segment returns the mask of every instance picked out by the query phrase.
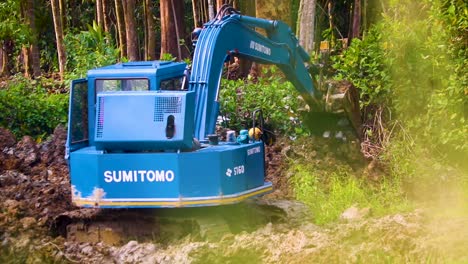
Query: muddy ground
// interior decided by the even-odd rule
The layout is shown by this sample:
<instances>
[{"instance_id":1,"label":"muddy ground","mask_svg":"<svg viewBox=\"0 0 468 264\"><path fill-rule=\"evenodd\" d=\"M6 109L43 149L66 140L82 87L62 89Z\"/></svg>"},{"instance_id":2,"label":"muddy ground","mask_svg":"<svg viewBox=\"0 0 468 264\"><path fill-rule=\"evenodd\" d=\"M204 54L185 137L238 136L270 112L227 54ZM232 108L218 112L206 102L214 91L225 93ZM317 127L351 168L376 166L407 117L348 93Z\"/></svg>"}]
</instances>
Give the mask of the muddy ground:
<instances>
[{"instance_id":1,"label":"muddy ground","mask_svg":"<svg viewBox=\"0 0 468 264\"><path fill-rule=\"evenodd\" d=\"M81 243L67 241L59 235L54 225L54 220L57 215L76 209L71 203L68 171L64 158L65 129L59 126L49 139L38 144L31 137L25 137L17 143L9 131L0 128L0 263L7 263L335 263L402 262L468 263L468 216L456 213L445 214L433 209L417 209L412 212L375 218L358 208L352 208L344 214L341 221L325 226L316 226L311 219L292 223L268 223L251 232L244 231L236 234L228 233L216 240L204 239L190 235L164 243L156 240L139 242L130 238L120 245L114 246L101 243ZM281 175L284 162L283 155L287 155L287 147L280 142L268 149L268 176L277 189L267 199L280 199L291 198L292 194L285 176Z\"/></svg>"}]
</instances>

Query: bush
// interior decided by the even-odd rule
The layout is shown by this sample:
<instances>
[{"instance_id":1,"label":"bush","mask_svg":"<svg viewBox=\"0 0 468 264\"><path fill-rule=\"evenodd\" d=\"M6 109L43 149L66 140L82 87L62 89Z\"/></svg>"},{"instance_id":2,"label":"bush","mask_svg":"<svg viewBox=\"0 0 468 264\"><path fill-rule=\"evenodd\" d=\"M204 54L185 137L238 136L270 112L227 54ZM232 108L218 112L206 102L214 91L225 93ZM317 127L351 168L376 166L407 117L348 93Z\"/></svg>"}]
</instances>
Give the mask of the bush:
<instances>
[{"instance_id":1,"label":"bush","mask_svg":"<svg viewBox=\"0 0 468 264\"><path fill-rule=\"evenodd\" d=\"M43 86L40 81L31 81L20 76L15 76L6 88L0 90L0 126L7 128L18 138L25 135L29 135L37 138L41 138L52 133L55 127L59 124L65 124L67 120L68 104L68 94L49 93Z\"/></svg>"},{"instance_id":2,"label":"bush","mask_svg":"<svg viewBox=\"0 0 468 264\"><path fill-rule=\"evenodd\" d=\"M334 77L340 80L344 79L353 83L355 87L359 89L361 106L364 107L373 104L382 104L390 102L391 82L391 77L386 64L386 60L385 43L382 42L382 27L377 25L371 28L363 40L357 39L353 39L352 43L348 49L341 55L336 56L331 59L334 61L333 67L338 74Z\"/></svg>"},{"instance_id":3,"label":"bush","mask_svg":"<svg viewBox=\"0 0 468 264\"><path fill-rule=\"evenodd\" d=\"M450 156L463 162L468 156L468 122L466 121L468 100L467 93L468 81L467 36L468 20L466 16L467 8L465 1L448 0L432 1L410 1L401 0L392 2L384 12L382 21L372 27L362 40L354 40L350 47L342 56L336 57L334 66L338 73L338 77L350 80L360 90L362 107L372 104L382 105L389 110L393 119L386 126L391 127L397 122L416 139L417 144L440 154L443 158ZM396 131L395 135L402 131Z\"/></svg>"},{"instance_id":4,"label":"bush","mask_svg":"<svg viewBox=\"0 0 468 264\"><path fill-rule=\"evenodd\" d=\"M300 115L305 109L305 104L292 84L283 80L280 74L277 74L275 68L270 69L269 77L261 77L256 81L250 80L222 80L220 95L220 112L229 120L228 124L230 128L238 130L251 127L251 120L252 114L255 109L262 109L265 121L277 131L281 133L286 133L291 135L304 134L304 130L299 120Z\"/></svg>"}]
</instances>

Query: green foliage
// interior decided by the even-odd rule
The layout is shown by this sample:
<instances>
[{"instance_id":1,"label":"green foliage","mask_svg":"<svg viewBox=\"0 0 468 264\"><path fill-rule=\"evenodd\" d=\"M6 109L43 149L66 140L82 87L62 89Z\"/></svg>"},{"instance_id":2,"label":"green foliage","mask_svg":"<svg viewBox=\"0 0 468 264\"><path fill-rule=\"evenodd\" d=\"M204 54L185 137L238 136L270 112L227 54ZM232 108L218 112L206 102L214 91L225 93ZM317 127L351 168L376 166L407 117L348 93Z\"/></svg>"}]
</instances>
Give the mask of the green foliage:
<instances>
[{"instance_id":1,"label":"green foliage","mask_svg":"<svg viewBox=\"0 0 468 264\"><path fill-rule=\"evenodd\" d=\"M365 106L372 104L383 105L391 110L393 121L397 121L411 133L417 133L418 142L445 155L468 157L468 124L466 120L467 91L468 83L467 37L466 32L468 27L467 6L463 1L448 0L432 1L411 1L400 0L392 1L384 13L382 21L370 29L363 40L354 40L351 46L342 56L336 57L334 66L338 73L338 77L349 80L361 91L361 104Z\"/></svg>"},{"instance_id":2,"label":"green foliage","mask_svg":"<svg viewBox=\"0 0 468 264\"><path fill-rule=\"evenodd\" d=\"M333 58L334 63L333 66L337 72L336 79L345 79L353 83L360 91L361 105L366 106L370 104L380 104L390 100L389 96L389 92L391 88L391 80L390 75L385 65L385 60L386 56L384 48L384 43L382 43L382 27L376 26L371 29L363 40L355 39L347 50L341 55Z\"/></svg>"},{"instance_id":3,"label":"green foliage","mask_svg":"<svg viewBox=\"0 0 468 264\"><path fill-rule=\"evenodd\" d=\"M167 53L163 53L161 56L161 60L166 61L175 61L177 58L172 55L173 54Z\"/></svg>"},{"instance_id":4,"label":"green foliage","mask_svg":"<svg viewBox=\"0 0 468 264\"><path fill-rule=\"evenodd\" d=\"M409 197L423 202L439 200L452 204L468 199L468 180L466 160L468 159L468 124L466 120L466 107L468 103L468 51L467 47L468 9L466 1L448 0L418 1L396 0L390 2L379 24L370 29L363 40L354 40L350 48L341 57L335 58L335 69L339 72L339 77L349 79L360 89L362 106L379 105L385 107L391 114L383 125L387 127L386 131L393 131L390 142L380 158L388 167L388 174L395 179L401 179L400 187Z\"/></svg>"},{"instance_id":5,"label":"green foliage","mask_svg":"<svg viewBox=\"0 0 468 264\"><path fill-rule=\"evenodd\" d=\"M261 77L255 82L252 80L222 80L220 95L220 113L229 119L229 127L233 129L238 129L251 127L251 120L252 114L255 109L262 109L265 121L277 131L291 135L304 134L305 132L299 120L300 114L305 111L305 104L299 97L298 93L291 83L285 82L281 76L277 73L275 68L271 68L269 73L263 75L269 77Z\"/></svg>"},{"instance_id":6,"label":"green foliage","mask_svg":"<svg viewBox=\"0 0 468 264\"><path fill-rule=\"evenodd\" d=\"M388 48L388 67L394 80L393 88L393 109L409 133L417 134L414 138L420 144L433 151L443 153L442 158L450 155L468 158L468 124L465 119L468 100L466 95L468 84L468 50L466 44L467 38L466 31L468 26L467 5L461 1L425 1L418 3L400 1L399 5L392 5L385 15L383 23L387 42L392 43ZM418 10L411 13L407 10Z\"/></svg>"},{"instance_id":7,"label":"green foliage","mask_svg":"<svg viewBox=\"0 0 468 264\"><path fill-rule=\"evenodd\" d=\"M64 40L67 53L67 65L66 67L69 72L68 79L72 79L85 76L87 71L94 68L115 63L119 57L119 49L115 47L112 38L105 33L94 21L92 26L88 25L88 31L83 31L77 34L68 33Z\"/></svg>"},{"instance_id":8,"label":"green foliage","mask_svg":"<svg viewBox=\"0 0 468 264\"><path fill-rule=\"evenodd\" d=\"M31 81L20 76L16 76L5 89L0 89L0 126L7 128L18 138L27 135L35 137L43 137L53 132L54 128L59 124L65 124L67 119L68 103L68 94L63 94L49 93L46 88L42 85L41 81Z\"/></svg>"},{"instance_id":9,"label":"green foliage","mask_svg":"<svg viewBox=\"0 0 468 264\"><path fill-rule=\"evenodd\" d=\"M13 40L20 44L24 44L28 43L28 39L30 34L29 29L27 25L23 23L23 19L21 17L21 2L17 0L5 0L0 3L0 21L2 21L0 24L0 40Z\"/></svg>"}]
</instances>

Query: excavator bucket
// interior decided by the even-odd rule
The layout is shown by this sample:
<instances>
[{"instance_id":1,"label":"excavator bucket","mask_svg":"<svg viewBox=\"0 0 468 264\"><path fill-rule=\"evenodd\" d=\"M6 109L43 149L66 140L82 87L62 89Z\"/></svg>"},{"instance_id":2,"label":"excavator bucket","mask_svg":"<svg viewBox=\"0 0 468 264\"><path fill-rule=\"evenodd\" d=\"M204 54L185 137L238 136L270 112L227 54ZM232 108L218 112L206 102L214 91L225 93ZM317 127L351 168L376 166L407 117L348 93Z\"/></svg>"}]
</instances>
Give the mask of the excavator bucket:
<instances>
[{"instance_id":1,"label":"excavator bucket","mask_svg":"<svg viewBox=\"0 0 468 264\"><path fill-rule=\"evenodd\" d=\"M347 81L328 81L320 87L323 89L318 89L322 93L321 97L322 101L318 104L311 105L309 104L311 111L303 116L303 122L314 134L321 135L325 137L333 137L342 138L346 136L342 132L351 132L356 138L360 139L362 135L361 124L362 126L361 115L359 105L359 95L357 90L354 85Z\"/></svg>"},{"instance_id":2,"label":"excavator bucket","mask_svg":"<svg viewBox=\"0 0 468 264\"><path fill-rule=\"evenodd\" d=\"M335 113L346 117L352 129L355 133L358 138L361 138L362 134L361 126L362 124L360 111L359 104L359 95L357 90L353 84L347 81L331 81L327 83L327 89L326 93L324 97L325 103L325 110L328 112Z\"/></svg>"}]
</instances>

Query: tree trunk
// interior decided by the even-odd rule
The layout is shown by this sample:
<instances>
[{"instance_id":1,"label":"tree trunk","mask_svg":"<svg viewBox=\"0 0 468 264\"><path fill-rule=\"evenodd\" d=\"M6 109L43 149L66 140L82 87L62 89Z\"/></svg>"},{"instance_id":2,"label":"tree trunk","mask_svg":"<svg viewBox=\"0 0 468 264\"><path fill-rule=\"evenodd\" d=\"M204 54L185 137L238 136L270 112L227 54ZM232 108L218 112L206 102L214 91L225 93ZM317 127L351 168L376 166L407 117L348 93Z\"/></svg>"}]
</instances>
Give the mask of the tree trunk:
<instances>
[{"instance_id":1,"label":"tree trunk","mask_svg":"<svg viewBox=\"0 0 468 264\"><path fill-rule=\"evenodd\" d=\"M291 1L283 0L256 0L256 16L260 18L280 20L287 24L291 27Z\"/></svg>"},{"instance_id":2,"label":"tree trunk","mask_svg":"<svg viewBox=\"0 0 468 264\"><path fill-rule=\"evenodd\" d=\"M31 77L30 73L31 71L30 66L30 62L29 58L30 58L29 54L29 50L27 46L23 46L21 51L22 53L22 59L23 59L22 63L23 65L24 75L26 78L30 78ZM21 67L17 67L19 68ZM20 70L22 69L18 69Z\"/></svg>"},{"instance_id":3,"label":"tree trunk","mask_svg":"<svg viewBox=\"0 0 468 264\"><path fill-rule=\"evenodd\" d=\"M287 24L291 27L291 2L286 0L256 0L256 17L261 18L273 20L280 20ZM262 72L262 67L259 63L254 63L251 69L251 73L254 77L258 77L254 74L256 73L258 74ZM266 36L266 32L262 29L257 31Z\"/></svg>"},{"instance_id":4,"label":"tree trunk","mask_svg":"<svg viewBox=\"0 0 468 264\"><path fill-rule=\"evenodd\" d=\"M135 0L123 0L124 14L126 33L127 53L129 61L135 61L139 60L138 43L137 35L136 30L136 25L134 12L135 10Z\"/></svg>"},{"instance_id":5,"label":"tree trunk","mask_svg":"<svg viewBox=\"0 0 468 264\"><path fill-rule=\"evenodd\" d=\"M367 0L363 0L362 17L362 22L361 24L362 32L366 32L367 30L367 26L368 22L367 17L368 1Z\"/></svg>"},{"instance_id":6,"label":"tree trunk","mask_svg":"<svg viewBox=\"0 0 468 264\"><path fill-rule=\"evenodd\" d=\"M255 17L256 10L255 1L256 0L246 0L242 2L241 13L246 14L244 15ZM239 76L243 78L247 76L250 72L250 70L252 66L252 62L249 60L244 58L240 58L239 61Z\"/></svg>"},{"instance_id":7,"label":"tree trunk","mask_svg":"<svg viewBox=\"0 0 468 264\"><path fill-rule=\"evenodd\" d=\"M146 18L147 30L146 28L147 34L147 49L146 54L147 60L155 60L156 58L156 38L155 27L155 23L153 15L153 4L151 0L145 0L145 9L147 13Z\"/></svg>"},{"instance_id":8,"label":"tree trunk","mask_svg":"<svg viewBox=\"0 0 468 264\"><path fill-rule=\"evenodd\" d=\"M63 37L64 37L63 33L62 20L60 16L60 12L58 4L59 4L58 0L51 0L51 4L53 19L56 38L56 41L58 57L59 68L60 76L61 80L63 80L65 71L66 59L65 49L64 44Z\"/></svg>"},{"instance_id":9,"label":"tree trunk","mask_svg":"<svg viewBox=\"0 0 468 264\"><path fill-rule=\"evenodd\" d=\"M198 13L199 4L197 0L192 0L192 8L194 23L194 28L201 27L202 24L200 20L199 11Z\"/></svg>"},{"instance_id":10,"label":"tree trunk","mask_svg":"<svg viewBox=\"0 0 468 264\"><path fill-rule=\"evenodd\" d=\"M32 67L33 73L33 77L37 77L41 76L40 59L40 51L37 44L31 44L30 48L31 58Z\"/></svg>"},{"instance_id":11,"label":"tree trunk","mask_svg":"<svg viewBox=\"0 0 468 264\"><path fill-rule=\"evenodd\" d=\"M111 25L111 23L109 15L109 0L101 0L102 2L103 21L104 26L104 30L106 33L110 33Z\"/></svg>"},{"instance_id":12,"label":"tree trunk","mask_svg":"<svg viewBox=\"0 0 468 264\"><path fill-rule=\"evenodd\" d=\"M97 24L100 28L104 29L104 25L103 21L104 21L103 7L102 2L104 0L95 0L96 2L96 16Z\"/></svg>"},{"instance_id":13,"label":"tree trunk","mask_svg":"<svg viewBox=\"0 0 468 264\"><path fill-rule=\"evenodd\" d=\"M208 0L208 6L209 16L209 20L212 20L214 17L215 12L214 9L214 5L213 0Z\"/></svg>"},{"instance_id":14,"label":"tree trunk","mask_svg":"<svg viewBox=\"0 0 468 264\"><path fill-rule=\"evenodd\" d=\"M299 24L298 35L301 46L306 50L309 54L313 52L314 48L314 38L315 20L315 16L316 0L301 0L299 10Z\"/></svg>"},{"instance_id":15,"label":"tree trunk","mask_svg":"<svg viewBox=\"0 0 468 264\"><path fill-rule=\"evenodd\" d=\"M6 51L6 46L5 41L2 41L0 56L1 58L1 69L0 76L8 76L8 55Z\"/></svg>"},{"instance_id":16,"label":"tree trunk","mask_svg":"<svg viewBox=\"0 0 468 264\"><path fill-rule=\"evenodd\" d=\"M353 12L352 31L350 38L349 42L350 41L354 38L359 38L360 36L361 15L361 0L356 0L354 1Z\"/></svg>"},{"instance_id":17,"label":"tree trunk","mask_svg":"<svg viewBox=\"0 0 468 264\"><path fill-rule=\"evenodd\" d=\"M329 19L329 29L331 33L330 34L330 39L329 48L334 47L334 43L335 39L333 32L334 27L333 22L333 15L332 11L333 3L330 1L329 1L327 6L327 10Z\"/></svg>"},{"instance_id":18,"label":"tree trunk","mask_svg":"<svg viewBox=\"0 0 468 264\"><path fill-rule=\"evenodd\" d=\"M3 46L3 42L0 42L1 43L0 50L0 76L3 76L4 66L5 65L4 58Z\"/></svg>"},{"instance_id":19,"label":"tree trunk","mask_svg":"<svg viewBox=\"0 0 468 264\"><path fill-rule=\"evenodd\" d=\"M66 5L65 0L59 0L59 7L61 20L62 26L62 30L64 31L66 27L66 15L67 17L66 10Z\"/></svg>"},{"instance_id":20,"label":"tree trunk","mask_svg":"<svg viewBox=\"0 0 468 264\"><path fill-rule=\"evenodd\" d=\"M209 19L208 9L208 5L207 0L202 0L201 10L202 16L202 22L204 23L208 21Z\"/></svg>"},{"instance_id":21,"label":"tree trunk","mask_svg":"<svg viewBox=\"0 0 468 264\"><path fill-rule=\"evenodd\" d=\"M30 61L30 65L32 70L32 76L37 77L41 75L39 49L37 43L38 38L35 20L35 11L34 9L35 5L34 0L27 0L26 5L26 15L25 19L29 25L31 33L31 42L28 48L27 47L28 52L27 53L31 57L27 59Z\"/></svg>"},{"instance_id":22,"label":"tree trunk","mask_svg":"<svg viewBox=\"0 0 468 264\"><path fill-rule=\"evenodd\" d=\"M12 39L7 39L9 40L3 40L2 49L2 64L1 75L4 76L10 76L12 67L10 57L13 56L14 50L14 45Z\"/></svg>"},{"instance_id":23,"label":"tree trunk","mask_svg":"<svg viewBox=\"0 0 468 264\"><path fill-rule=\"evenodd\" d=\"M180 60L188 57L188 49L182 49L180 45L180 39L185 36L184 32L185 28L184 23L184 0L161 0L160 3L161 25L161 56L163 56L166 52L176 57Z\"/></svg>"},{"instance_id":24,"label":"tree trunk","mask_svg":"<svg viewBox=\"0 0 468 264\"><path fill-rule=\"evenodd\" d=\"M118 40L120 52L120 57L122 58L127 56L126 47L126 41L125 22L123 16L123 8L121 0L114 0L115 5L115 9L117 24L117 30Z\"/></svg>"}]
</instances>

